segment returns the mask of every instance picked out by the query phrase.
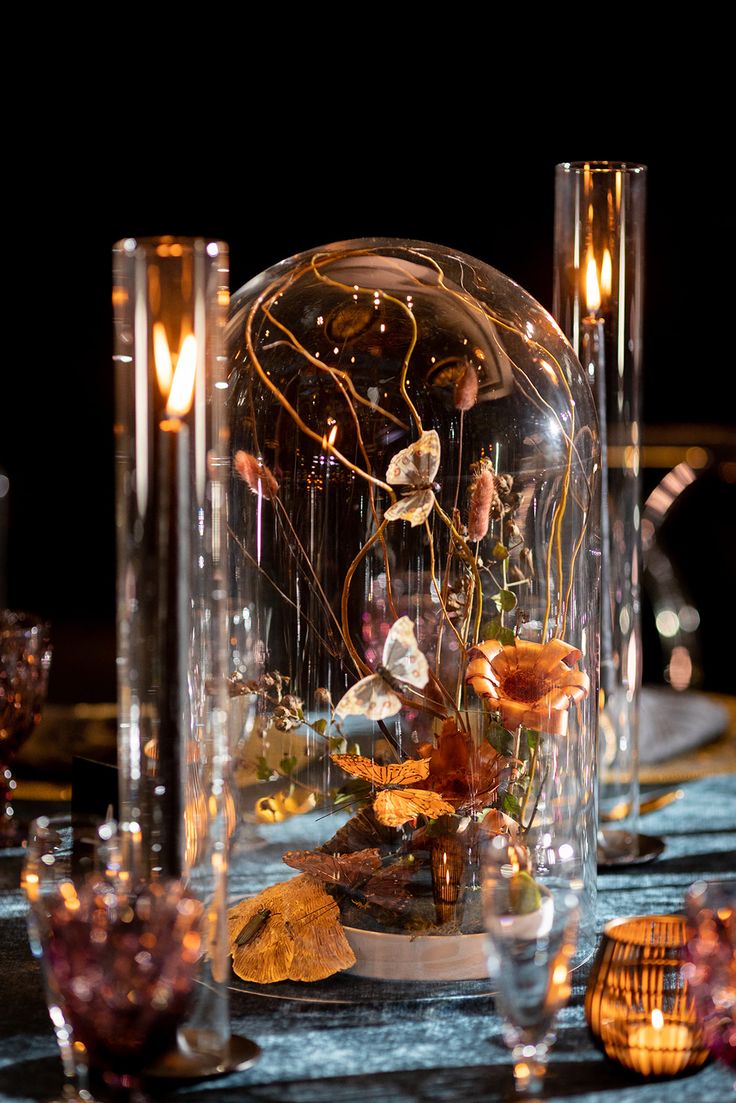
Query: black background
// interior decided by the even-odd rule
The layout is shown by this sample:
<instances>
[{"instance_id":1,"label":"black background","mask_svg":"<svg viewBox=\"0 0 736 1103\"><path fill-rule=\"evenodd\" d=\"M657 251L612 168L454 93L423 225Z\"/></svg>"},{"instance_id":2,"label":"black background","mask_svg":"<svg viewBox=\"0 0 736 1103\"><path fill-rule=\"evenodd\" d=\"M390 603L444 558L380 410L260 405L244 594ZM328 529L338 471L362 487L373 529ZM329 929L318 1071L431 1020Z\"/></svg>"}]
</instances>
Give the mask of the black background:
<instances>
[{"instance_id":1,"label":"black background","mask_svg":"<svg viewBox=\"0 0 736 1103\"><path fill-rule=\"evenodd\" d=\"M164 233L215 236L229 243L232 290L274 262L313 246L360 236L408 237L443 244L483 259L515 280L551 308L554 172L557 161L600 157L648 164L644 426L719 426L734 439L732 365L734 205L728 167L713 154L724 142L725 108L714 96L706 122L696 110L684 124L680 104L656 95L607 126L580 113L562 126L546 117L543 87L538 113L521 110L511 88L482 97L458 87L404 85L388 93L371 85L365 71L359 94L347 95L322 87L309 99L297 73L287 105L253 89L229 106L204 82L198 112L154 84L135 106L102 78L73 92L47 81L44 115L20 115L12 125L12 197L6 208L5 359L0 417L0 465L10 477L8 605L33 608L52 619L56 646L50 695L53 700L115 700L114 509L110 282L111 246L121 237ZM715 475L702 485L672 537L692 599L701 608L705 688L734 692L730 662L721 643L724 622L736 623L734 486ZM661 681L663 663L649 623L644 676ZM664 472L646 472L648 490Z\"/></svg>"}]
</instances>

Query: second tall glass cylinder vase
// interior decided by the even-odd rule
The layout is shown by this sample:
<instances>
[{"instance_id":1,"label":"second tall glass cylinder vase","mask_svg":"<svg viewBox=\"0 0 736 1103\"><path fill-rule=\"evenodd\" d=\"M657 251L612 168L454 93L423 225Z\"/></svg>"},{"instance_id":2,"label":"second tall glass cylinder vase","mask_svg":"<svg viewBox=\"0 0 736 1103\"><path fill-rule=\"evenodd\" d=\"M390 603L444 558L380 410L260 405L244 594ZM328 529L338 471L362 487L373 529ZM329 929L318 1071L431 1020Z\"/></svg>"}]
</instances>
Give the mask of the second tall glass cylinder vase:
<instances>
[{"instance_id":1,"label":"second tall glass cylinder vase","mask_svg":"<svg viewBox=\"0 0 736 1103\"><path fill-rule=\"evenodd\" d=\"M600 816L617 830L604 831L600 841L609 851L607 859L635 857L638 843L639 784L638 779L639 707L641 680L641 641L640 616L641 550L640 410L646 168L612 161L558 164L556 176L554 314L578 355L594 392L600 421L604 472L601 527L602 563L601 683L599 723Z\"/></svg>"}]
</instances>

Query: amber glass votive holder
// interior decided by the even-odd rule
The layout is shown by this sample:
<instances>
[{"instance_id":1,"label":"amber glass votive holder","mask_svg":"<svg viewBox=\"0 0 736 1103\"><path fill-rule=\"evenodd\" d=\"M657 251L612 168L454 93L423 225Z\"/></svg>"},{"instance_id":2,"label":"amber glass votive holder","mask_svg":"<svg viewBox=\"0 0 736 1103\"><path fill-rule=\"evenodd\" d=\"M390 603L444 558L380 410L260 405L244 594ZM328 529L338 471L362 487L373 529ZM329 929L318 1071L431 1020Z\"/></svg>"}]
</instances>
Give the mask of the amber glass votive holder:
<instances>
[{"instance_id":1,"label":"amber glass votive holder","mask_svg":"<svg viewBox=\"0 0 736 1103\"><path fill-rule=\"evenodd\" d=\"M704 1064L709 1055L697 1022L693 1000L680 971L686 939L685 919L675 914L617 918L606 925L591 971L585 998L586 1018L594 1038L608 1057L645 1076L673 1076Z\"/></svg>"}]
</instances>

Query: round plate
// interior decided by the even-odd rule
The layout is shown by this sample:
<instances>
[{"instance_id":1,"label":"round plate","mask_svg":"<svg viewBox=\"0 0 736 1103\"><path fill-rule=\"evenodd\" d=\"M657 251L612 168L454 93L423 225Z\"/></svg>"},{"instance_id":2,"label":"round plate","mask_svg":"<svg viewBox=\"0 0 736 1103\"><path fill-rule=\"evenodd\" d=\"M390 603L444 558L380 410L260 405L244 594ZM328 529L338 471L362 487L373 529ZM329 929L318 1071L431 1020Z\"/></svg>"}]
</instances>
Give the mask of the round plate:
<instances>
[{"instance_id":1,"label":"round plate","mask_svg":"<svg viewBox=\"0 0 736 1103\"><path fill-rule=\"evenodd\" d=\"M229 1053L226 1059L219 1061L214 1056L195 1052L187 1053L179 1049L171 1050L145 1072L146 1079L163 1079L180 1082L207 1079L246 1069L252 1066L262 1053L260 1047L249 1039L236 1035L231 1035L229 1045Z\"/></svg>"},{"instance_id":2,"label":"round plate","mask_svg":"<svg viewBox=\"0 0 736 1103\"><path fill-rule=\"evenodd\" d=\"M598 846L597 853L597 865L599 869L647 863L657 858L665 850L665 841L659 837L640 834L636 836L638 843L637 852L632 853L627 850L626 844L629 833L624 831L606 828L601 831L606 843L605 847Z\"/></svg>"}]
</instances>

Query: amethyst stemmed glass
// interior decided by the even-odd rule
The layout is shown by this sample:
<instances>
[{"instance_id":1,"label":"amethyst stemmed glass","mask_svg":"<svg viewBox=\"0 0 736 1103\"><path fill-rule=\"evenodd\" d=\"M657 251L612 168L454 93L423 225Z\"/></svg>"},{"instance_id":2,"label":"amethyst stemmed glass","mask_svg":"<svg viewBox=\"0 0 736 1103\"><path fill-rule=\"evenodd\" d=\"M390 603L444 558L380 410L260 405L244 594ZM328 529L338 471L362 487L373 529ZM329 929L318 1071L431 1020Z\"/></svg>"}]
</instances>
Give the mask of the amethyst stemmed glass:
<instances>
[{"instance_id":1,"label":"amethyst stemmed glass","mask_svg":"<svg viewBox=\"0 0 736 1103\"><path fill-rule=\"evenodd\" d=\"M49 638L49 626L42 619L27 612L0 610L0 848L18 846L22 841L22 833L15 818L11 798L15 784L10 768L10 763L26 740L31 736L38 724L46 694L51 653Z\"/></svg>"},{"instance_id":2,"label":"amethyst stemmed glass","mask_svg":"<svg viewBox=\"0 0 736 1103\"><path fill-rule=\"evenodd\" d=\"M686 894L687 939L682 970L693 998L696 1014L701 1025L705 1044L715 1057L731 1068L736 1070L736 880L697 881Z\"/></svg>"}]
</instances>

